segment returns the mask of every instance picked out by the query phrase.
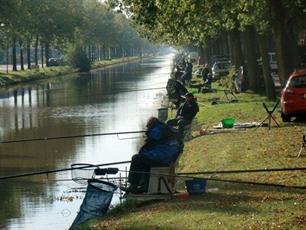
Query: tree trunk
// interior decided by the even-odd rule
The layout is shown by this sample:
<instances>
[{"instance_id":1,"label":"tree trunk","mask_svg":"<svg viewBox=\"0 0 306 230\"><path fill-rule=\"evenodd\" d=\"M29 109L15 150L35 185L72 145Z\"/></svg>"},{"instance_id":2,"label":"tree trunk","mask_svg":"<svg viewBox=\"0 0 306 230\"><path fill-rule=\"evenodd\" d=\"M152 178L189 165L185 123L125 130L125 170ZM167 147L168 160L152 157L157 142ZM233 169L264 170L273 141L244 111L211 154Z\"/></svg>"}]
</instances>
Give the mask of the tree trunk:
<instances>
[{"instance_id":1,"label":"tree trunk","mask_svg":"<svg viewBox=\"0 0 306 230\"><path fill-rule=\"evenodd\" d=\"M6 41L7 44L5 45L7 45L6 50L6 73L8 73L9 58L9 43L10 42Z\"/></svg>"},{"instance_id":2,"label":"tree trunk","mask_svg":"<svg viewBox=\"0 0 306 230\"><path fill-rule=\"evenodd\" d=\"M20 60L21 70L24 70L24 62L23 47L23 43L21 39L19 40L20 50Z\"/></svg>"},{"instance_id":3,"label":"tree trunk","mask_svg":"<svg viewBox=\"0 0 306 230\"><path fill-rule=\"evenodd\" d=\"M94 59L94 46L91 46L91 59L90 59L93 63Z\"/></svg>"},{"instance_id":4,"label":"tree trunk","mask_svg":"<svg viewBox=\"0 0 306 230\"><path fill-rule=\"evenodd\" d=\"M224 55L229 56L229 49L227 39L227 33L223 33L222 36L222 51Z\"/></svg>"},{"instance_id":5,"label":"tree trunk","mask_svg":"<svg viewBox=\"0 0 306 230\"><path fill-rule=\"evenodd\" d=\"M204 51L203 44L201 44L198 48L199 58L198 63L199 65L203 65L204 63L204 59L205 59L204 55Z\"/></svg>"},{"instance_id":6,"label":"tree trunk","mask_svg":"<svg viewBox=\"0 0 306 230\"><path fill-rule=\"evenodd\" d=\"M286 31L288 42L289 48L288 50L290 58L289 59L289 64L292 70L296 69L300 67L301 59L301 57L299 51L298 42L297 44L298 38L298 32L295 26L295 21L293 22L288 22L286 28L288 28L288 30Z\"/></svg>"},{"instance_id":7,"label":"tree trunk","mask_svg":"<svg viewBox=\"0 0 306 230\"><path fill-rule=\"evenodd\" d=\"M214 64L212 59L213 59L212 47L212 43L210 38L207 43L207 55L209 59L208 60L208 64L209 62L211 66L212 65Z\"/></svg>"},{"instance_id":8,"label":"tree trunk","mask_svg":"<svg viewBox=\"0 0 306 230\"><path fill-rule=\"evenodd\" d=\"M41 45L41 67L44 68L44 50L42 44Z\"/></svg>"},{"instance_id":9,"label":"tree trunk","mask_svg":"<svg viewBox=\"0 0 306 230\"><path fill-rule=\"evenodd\" d=\"M13 38L12 51L12 57L13 71L17 71L17 61L16 46L16 38Z\"/></svg>"},{"instance_id":10,"label":"tree trunk","mask_svg":"<svg viewBox=\"0 0 306 230\"><path fill-rule=\"evenodd\" d=\"M45 45L45 57L46 67L49 67L49 63L50 51L50 46L49 42L46 42Z\"/></svg>"},{"instance_id":11,"label":"tree trunk","mask_svg":"<svg viewBox=\"0 0 306 230\"><path fill-rule=\"evenodd\" d=\"M28 39L27 40L27 63L28 69L31 69L31 52L30 48L31 46L31 42L30 38Z\"/></svg>"},{"instance_id":12,"label":"tree trunk","mask_svg":"<svg viewBox=\"0 0 306 230\"><path fill-rule=\"evenodd\" d=\"M232 49L232 59L233 57L232 64L237 68L245 63L244 62L244 61L242 53L241 43L240 36L240 31L239 33L238 29L235 29L231 31L230 32L230 42Z\"/></svg>"},{"instance_id":13,"label":"tree trunk","mask_svg":"<svg viewBox=\"0 0 306 230\"><path fill-rule=\"evenodd\" d=\"M268 51L269 53L268 44L268 38L266 34L262 35L257 35L259 47L262 59L262 68L266 95L269 99L274 100L276 99L275 87L274 82L271 75L270 65Z\"/></svg>"},{"instance_id":14,"label":"tree trunk","mask_svg":"<svg viewBox=\"0 0 306 230\"><path fill-rule=\"evenodd\" d=\"M38 36L36 36L35 47L35 52L34 50L35 54L34 53L35 56L35 66L38 67L38 46L39 40Z\"/></svg>"},{"instance_id":15,"label":"tree trunk","mask_svg":"<svg viewBox=\"0 0 306 230\"><path fill-rule=\"evenodd\" d=\"M210 58L208 54L208 49L206 44L204 47L204 56L203 63L208 64L210 64L209 58L210 60Z\"/></svg>"},{"instance_id":16,"label":"tree trunk","mask_svg":"<svg viewBox=\"0 0 306 230\"><path fill-rule=\"evenodd\" d=\"M288 45L287 47L288 41L286 34L286 30L288 30L289 29L285 27L285 11L281 1L279 0L269 0L271 12L272 19L271 23L275 41L276 54L278 61L278 74L282 85L285 85L286 82L292 69L290 68L289 59L290 59L288 49Z\"/></svg>"},{"instance_id":17,"label":"tree trunk","mask_svg":"<svg viewBox=\"0 0 306 230\"><path fill-rule=\"evenodd\" d=\"M233 64L234 57L233 52L233 48L231 44L231 37L229 32L227 32L227 45L229 49L228 48L228 53L229 57Z\"/></svg>"},{"instance_id":18,"label":"tree trunk","mask_svg":"<svg viewBox=\"0 0 306 230\"><path fill-rule=\"evenodd\" d=\"M256 36L254 28L249 26L246 29L243 33L244 42L245 46L245 52L244 54L246 58L247 64L249 85L252 90L256 92L260 88L257 63L257 58L255 47L256 49L256 43L254 39Z\"/></svg>"}]
</instances>

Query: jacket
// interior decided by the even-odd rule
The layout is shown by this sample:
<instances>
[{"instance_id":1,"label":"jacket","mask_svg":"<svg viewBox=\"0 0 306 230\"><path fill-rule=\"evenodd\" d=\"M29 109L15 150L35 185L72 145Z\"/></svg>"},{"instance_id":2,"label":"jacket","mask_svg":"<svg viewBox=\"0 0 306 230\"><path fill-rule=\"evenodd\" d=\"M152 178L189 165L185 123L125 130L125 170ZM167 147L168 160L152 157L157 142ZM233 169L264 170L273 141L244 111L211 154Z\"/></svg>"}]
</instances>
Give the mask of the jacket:
<instances>
[{"instance_id":1,"label":"jacket","mask_svg":"<svg viewBox=\"0 0 306 230\"><path fill-rule=\"evenodd\" d=\"M158 122L146 132L147 137L145 145L140 149L139 154L143 154L150 159L159 162L163 165L168 166L178 158L183 149L183 143L178 139L178 135L177 131L165 124L160 122Z\"/></svg>"},{"instance_id":2,"label":"jacket","mask_svg":"<svg viewBox=\"0 0 306 230\"><path fill-rule=\"evenodd\" d=\"M182 116L184 120L191 122L196 115L199 111L199 108L197 102L194 100L192 100L192 101L188 103L187 101L182 104L179 108L177 112L177 113L176 117L181 116Z\"/></svg>"}]
</instances>

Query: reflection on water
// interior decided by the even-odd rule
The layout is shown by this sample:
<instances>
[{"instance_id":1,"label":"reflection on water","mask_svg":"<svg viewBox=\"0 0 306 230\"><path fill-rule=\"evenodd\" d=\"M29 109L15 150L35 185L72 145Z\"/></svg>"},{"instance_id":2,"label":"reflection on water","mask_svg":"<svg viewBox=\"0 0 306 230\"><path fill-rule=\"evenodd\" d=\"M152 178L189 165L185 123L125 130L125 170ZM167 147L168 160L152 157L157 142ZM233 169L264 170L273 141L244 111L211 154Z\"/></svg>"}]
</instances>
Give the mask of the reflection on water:
<instances>
[{"instance_id":1,"label":"reflection on water","mask_svg":"<svg viewBox=\"0 0 306 230\"><path fill-rule=\"evenodd\" d=\"M133 63L97 71L87 74L66 76L38 83L40 84L0 91L0 140L11 140L89 134L97 133L131 131L144 130L144 125L149 116L157 116L157 110L165 100L165 89L136 91L136 89L143 89L164 87L170 74L171 56L166 56L139 63ZM60 173L28 177L7 181L0 181L0 229L68 229L73 220L82 201L84 193L78 191L80 184L65 180L71 178L70 171ZM129 160L137 151L142 142L142 134L132 134L134 135L104 136L38 141L9 144L0 144L0 176L70 167L71 163L88 163L97 164Z\"/></svg>"}]
</instances>

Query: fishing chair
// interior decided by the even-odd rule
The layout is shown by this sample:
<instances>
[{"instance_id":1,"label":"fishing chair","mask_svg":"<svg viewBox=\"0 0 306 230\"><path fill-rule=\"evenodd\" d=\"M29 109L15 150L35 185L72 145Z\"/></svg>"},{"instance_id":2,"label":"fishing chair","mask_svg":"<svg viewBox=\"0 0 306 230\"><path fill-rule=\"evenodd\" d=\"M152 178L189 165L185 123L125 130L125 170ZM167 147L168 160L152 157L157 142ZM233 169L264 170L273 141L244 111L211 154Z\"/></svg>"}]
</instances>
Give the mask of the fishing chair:
<instances>
[{"instance_id":1,"label":"fishing chair","mask_svg":"<svg viewBox=\"0 0 306 230\"><path fill-rule=\"evenodd\" d=\"M225 89L223 90L224 94L222 98L222 99L225 98L226 98L228 103L234 102L238 102L238 100L236 96L234 94L233 90L229 89Z\"/></svg>"},{"instance_id":2,"label":"fishing chair","mask_svg":"<svg viewBox=\"0 0 306 230\"><path fill-rule=\"evenodd\" d=\"M176 177L176 175L175 170L177 166L182 153L180 153L177 159L173 162L167 167L155 167L151 168L150 172L150 176L148 190L147 194L167 194L171 196L175 193Z\"/></svg>"},{"instance_id":3,"label":"fishing chair","mask_svg":"<svg viewBox=\"0 0 306 230\"><path fill-rule=\"evenodd\" d=\"M306 136L304 135L303 134L303 138L300 150L297 156L298 159L301 155L302 153L302 152L306 150Z\"/></svg>"}]
</instances>

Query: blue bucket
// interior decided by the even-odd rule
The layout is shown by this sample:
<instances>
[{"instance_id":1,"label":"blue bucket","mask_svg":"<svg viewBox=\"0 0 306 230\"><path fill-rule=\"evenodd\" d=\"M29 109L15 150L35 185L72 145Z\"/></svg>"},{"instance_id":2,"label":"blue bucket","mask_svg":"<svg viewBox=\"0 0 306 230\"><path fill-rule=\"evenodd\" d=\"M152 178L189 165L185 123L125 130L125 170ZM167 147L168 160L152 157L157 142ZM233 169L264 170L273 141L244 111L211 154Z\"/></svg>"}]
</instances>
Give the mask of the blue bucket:
<instances>
[{"instance_id":1,"label":"blue bucket","mask_svg":"<svg viewBox=\"0 0 306 230\"><path fill-rule=\"evenodd\" d=\"M206 184L206 180L200 179L202 180L198 179L194 179L196 180L186 180L185 182L188 193L191 195L203 194L205 191Z\"/></svg>"}]
</instances>

